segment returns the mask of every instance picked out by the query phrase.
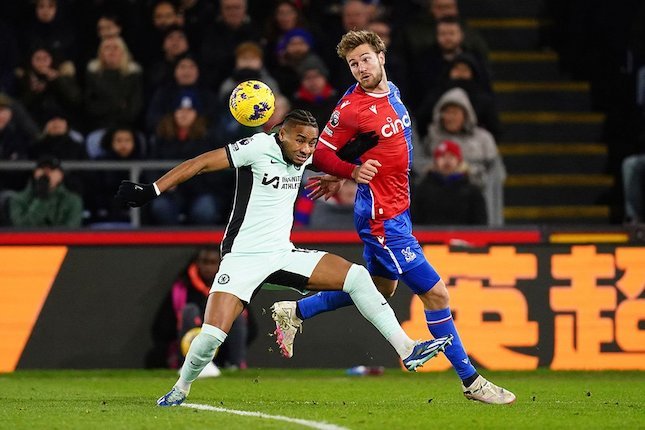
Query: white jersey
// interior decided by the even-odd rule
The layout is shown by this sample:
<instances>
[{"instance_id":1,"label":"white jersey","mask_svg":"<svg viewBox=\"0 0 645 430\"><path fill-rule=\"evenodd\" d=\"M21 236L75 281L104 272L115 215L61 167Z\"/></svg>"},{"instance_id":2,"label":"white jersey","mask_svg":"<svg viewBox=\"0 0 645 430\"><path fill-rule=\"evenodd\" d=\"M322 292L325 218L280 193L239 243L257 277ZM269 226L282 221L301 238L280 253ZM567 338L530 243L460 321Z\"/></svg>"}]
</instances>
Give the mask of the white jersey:
<instances>
[{"instance_id":1,"label":"white jersey","mask_svg":"<svg viewBox=\"0 0 645 430\"><path fill-rule=\"evenodd\" d=\"M221 246L223 256L229 252L240 253L258 253L280 251L295 248L290 239L293 222L294 204L298 194L302 176L306 166L312 162L312 156L301 166L296 166L284 159L276 134L258 133L248 138L242 139L225 147L231 166L236 167L236 187L232 213L229 219Z\"/></svg>"}]
</instances>

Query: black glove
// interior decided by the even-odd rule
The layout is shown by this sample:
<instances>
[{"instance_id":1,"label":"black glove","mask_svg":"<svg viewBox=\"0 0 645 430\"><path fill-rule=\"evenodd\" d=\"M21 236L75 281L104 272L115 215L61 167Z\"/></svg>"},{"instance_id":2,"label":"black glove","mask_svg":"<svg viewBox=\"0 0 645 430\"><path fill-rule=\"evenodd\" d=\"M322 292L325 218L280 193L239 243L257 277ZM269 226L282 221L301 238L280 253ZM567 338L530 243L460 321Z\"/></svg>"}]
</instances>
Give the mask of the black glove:
<instances>
[{"instance_id":1,"label":"black glove","mask_svg":"<svg viewBox=\"0 0 645 430\"><path fill-rule=\"evenodd\" d=\"M38 178L34 182L34 190L36 197L42 199L46 199L49 195L49 190L50 182L48 174L44 174Z\"/></svg>"},{"instance_id":2,"label":"black glove","mask_svg":"<svg viewBox=\"0 0 645 430\"><path fill-rule=\"evenodd\" d=\"M136 207L141 207L157 197L157 194L152 184L141 184L128 181L122 181L114 198L123 206Z\"/></svg>"},{"instance_id":3,"label":"black glove","mask_svg":"<svg viewBox=\"0 0 645 430\"><path fill-rule=\"evenodd\" d=\"M335 153L341 159L348 162L353 162L366 152L377 145L379 137L374 130L368 132L364 132L357 135L344 146Z\"/></svg>"}]
</instances>

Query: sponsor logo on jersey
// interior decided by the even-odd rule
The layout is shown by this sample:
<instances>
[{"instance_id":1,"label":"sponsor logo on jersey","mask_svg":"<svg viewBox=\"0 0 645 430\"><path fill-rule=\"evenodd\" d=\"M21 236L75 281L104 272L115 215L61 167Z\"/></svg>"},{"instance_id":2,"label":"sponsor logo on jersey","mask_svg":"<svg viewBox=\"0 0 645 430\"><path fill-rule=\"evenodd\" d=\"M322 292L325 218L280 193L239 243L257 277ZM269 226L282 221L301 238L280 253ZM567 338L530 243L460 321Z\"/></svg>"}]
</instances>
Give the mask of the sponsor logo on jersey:
<instances>
[{"instance_id":1,"label":"sponsor logo on jersey","mask_svg":"<svg viewBox=\"0 0 645 430\"><path fill-rule=\"evenodd\" d=\"M218 284L222 284L222 285L227 283L231 280L230 279L229 275L225 274L223 274L219 276L217 280Z\"/></svg>"},{"instance_id":2,"label":"sponsor logo on jersey","mask_svg":"<svg viewBox=\"0 0 645 430\"><path fill-rule=\"evenodd\" d=\"M268 174L265 173L262 180L262 185L272 185L276 190L279 186L279 177L275 176L270 179L269 180Z\"/></svg>"},{"instance_id":3,"label":"sponsor logo on jersey","mask_svg":"<svg viewBox=\"0 0 645 430\"><path fill-rule=\"evenodd\" d=\"M336 127L339 124L340 112L339 110L335 110L331 115L330 124L332 127Z\"/></svg>"},{"instance_id":4,"label":"sponsor logo on jersey","mask_svg":"<svg viewBox=\"0 0 645 430\"><path fill-rule=\"evenodd\" d=\"M412 252L409 246L404 249L400 250L403 255L405 259L408 263L416 259L417 256L416 255L413 250Z\"/></svg>"},{"instance_id":5,"label":"sponsor logo on jersey","mask_svg":"<svg viewBox=\"0 0 645 430\"><path fill-rule=\"evenodd\" d=\"M232 144L231 143L231 147L233 151L237 151L239 150L239 146L237 142L236 142Z\"/></svg>"},{"instance_id":6,"label":"sponsor logo on jersey","mask_svg":"<svg viewBox=\"0 0 645 430\"><path fill-rule=\"evenodd\" d=\"M375 114L379 113L377 111L376 105L371 105L369 108L369 110L373 112Z\"/></svg>"},{"instance_id":7,"label":"sponsor logo on jersey","mask_svg":"<svg viewBox=\"0 0 645 430\"><path fill-rule=\"evenodd\" d=\"M387 123L381 127L381 134L385 137L390 137L400 132L405 128L411 126L411 121L409 116L406 111L406 114L402 118L398 118L394 120L390 117L386 118Z\"/></svg>"},{"instance_id":8,"label":"sponsor logo on jersey","mask_svg":"<svg viewBox=\"0 0 645 430\"><path fill-rule=\"evenodd\" d=\"M323 130L323 133L325 133L331 136L333 136L333 130L332 130L327 126L325 126Z\"/></svg>"},{"instance_id":9,"label":"sponsor logo on jersey","mask_svg":"<svg viewBox=\"0 0 645 430\"><path fill-rule=\"evenodd\" d=\"M275 164L279 163L277 160L273 159L271 159L270 162L271 164Z\"/></svg>"},{"instance_id":10,"label":"sponsor logo on jersey","mask_svg":"<svg viewBox=\"0 0 645 430\"><path fill-rule=\"evenodd\" d=\"M340 106L340 109L342 109L351 103L349 100L346 100L342 102Z\"/></svg>"}]
</instances>

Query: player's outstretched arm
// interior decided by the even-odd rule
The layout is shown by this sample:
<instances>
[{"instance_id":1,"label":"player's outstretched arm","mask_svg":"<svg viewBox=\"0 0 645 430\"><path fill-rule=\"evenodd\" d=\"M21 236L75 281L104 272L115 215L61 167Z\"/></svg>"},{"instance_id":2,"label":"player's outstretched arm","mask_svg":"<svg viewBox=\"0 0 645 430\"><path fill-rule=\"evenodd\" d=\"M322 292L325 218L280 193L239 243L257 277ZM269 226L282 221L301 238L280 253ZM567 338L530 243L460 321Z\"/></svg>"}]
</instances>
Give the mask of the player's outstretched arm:
<instances>
[{"instance_id":1,"label":"player's outstretched arm","mask_svg":"<svg viewBox=\"0 0 645 430\"><path fill-rule=\"evenodd\" d=\"M115 197L119 201L123 204L130 207L139 207L144 205L154 199L163 192L177 185L182 183L199 174L214 171L221 170L230 167L230 163L225 148L215 150L204 153L194 158L184 161L172 169L152 184L141 184L128 181L122 181Z\"/></svg>"},{"instance_id":2,"label":"player's outstretched arm","mask_svg":"<svg viewBox=\"0 0 645 430\"><path fill-rule=\"evenodd\" d=\"M225 148L220 148L215 150L204 153L196 157L183 162L172 169L155 182L161 193L177 185L182 183L199 174L225 169L230 167L230 163Z\"/></svg>"}]
</instances>

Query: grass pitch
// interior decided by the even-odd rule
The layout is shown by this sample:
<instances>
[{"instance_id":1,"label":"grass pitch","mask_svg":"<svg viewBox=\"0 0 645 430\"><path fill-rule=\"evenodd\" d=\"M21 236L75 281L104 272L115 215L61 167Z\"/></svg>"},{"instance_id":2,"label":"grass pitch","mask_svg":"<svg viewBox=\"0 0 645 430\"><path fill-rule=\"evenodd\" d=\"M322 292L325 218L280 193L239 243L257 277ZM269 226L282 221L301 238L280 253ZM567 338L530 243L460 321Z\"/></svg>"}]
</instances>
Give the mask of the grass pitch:
<instances>
[{"instance_id":1,"label":"grass pitch","mask_svg":"<svg viewBox=\"0 0 645 430\"><path fill-rule=\"evenodd\" d=\"M169 389L177 378L173 371L25 371L0 375L0 429L200 429L211 428L234 429L300 429L313 428L386 429L542 428L645 428L645 372L553 372L542 370L531 372L483 372L489 379L515 392L518 398L515 404L508 406L489 406L468 401L462 396L457 377L452 373L407 374L399 370L389 370L382 376L349 377L341 370L267 370L250 369L242 372L226 372L219 378L198 380L193 385L188 403L207 405L228 410L240 410L307 420L311 424L280 421L270 417L241 416L225 411L197 410L189 408L158 408L154 401Z\"/></svg>"}]
</instances>

